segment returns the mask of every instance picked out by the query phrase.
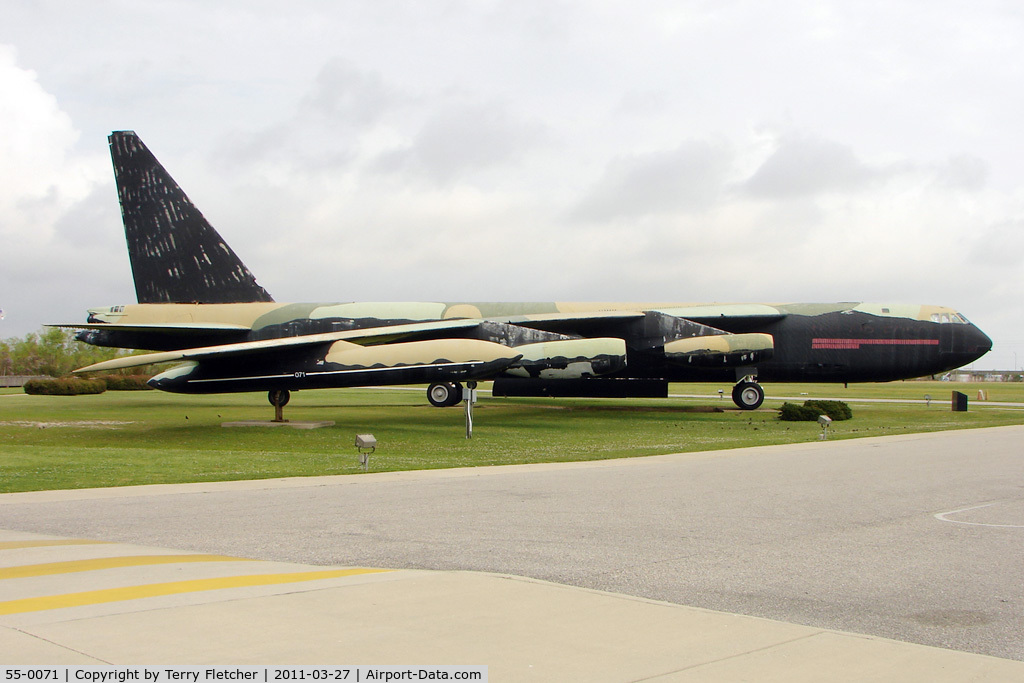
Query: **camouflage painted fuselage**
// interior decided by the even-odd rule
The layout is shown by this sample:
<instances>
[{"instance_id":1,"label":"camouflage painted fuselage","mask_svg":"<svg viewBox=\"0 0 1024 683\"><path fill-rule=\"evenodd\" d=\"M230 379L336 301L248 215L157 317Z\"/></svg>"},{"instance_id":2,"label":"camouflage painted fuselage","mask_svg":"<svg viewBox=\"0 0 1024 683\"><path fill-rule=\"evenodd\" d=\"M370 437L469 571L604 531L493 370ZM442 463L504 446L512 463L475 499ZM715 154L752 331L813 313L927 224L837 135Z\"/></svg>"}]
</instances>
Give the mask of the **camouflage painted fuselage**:
<instances>
[{"instance_id":1,"label":"camouflage painted fuselage","mask_svg":"<svg viewBox=\"0 0 1024 683\"><path fill-rule=\"evenodd\" d=\"M91 327L79 337L92 344L163 351L381 328L411 327L382 338L379 352L386 356L394 342L447 339L486 340L512 348L539 341L548 332L567 338L615 338L625 340L625 367L601 374L606 378L671 381L736 381L747 375L766 381L864 382L903 379L942 373L971 362L989 349L992 341L955 311L942 307L843 303L833 304L528 303L362 302L356 303L139 304L89 310ZM380 383L405 383L492 378L498 365L460 370L456 365L395 371L385 382L370 371L331 375L323 372L330 342L325 340L323 348L304 346L292 353L280 348L260 360L259 375L267 381L203 382L195 376L188 391L245 391L272 388L295 389ZM217 363L215 376L244 377L254 358L247 355L234 360L226 358ZM504 324L497 332L481 332L480 325L454 329L418 324L457 320ZM769 349L751 349L750 336L765 335ZM731 349L734 338L748 342ZM681 343L692 348L672 354Z\"/></svg>"}]
</instances>

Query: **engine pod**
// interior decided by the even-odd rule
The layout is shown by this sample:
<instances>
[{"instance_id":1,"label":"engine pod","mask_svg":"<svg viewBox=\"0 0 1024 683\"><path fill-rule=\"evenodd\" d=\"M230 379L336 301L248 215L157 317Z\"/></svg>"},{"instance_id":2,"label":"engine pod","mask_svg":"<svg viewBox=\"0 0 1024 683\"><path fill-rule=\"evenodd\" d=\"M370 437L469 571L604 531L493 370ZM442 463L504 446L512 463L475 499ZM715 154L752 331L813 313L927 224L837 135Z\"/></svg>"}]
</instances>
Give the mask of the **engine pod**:
<instances>
[{"instance_id":1,"label":"engine pod","mask_svg":"<svg viewBox=\"0 0 1024 683\"><path fill-rule=\"evenodd\" d=\"M626 366L626 348L624 340L617 338L586 338L550 341L518 346L511 350L523 356L506 370L505 375L519 377L549 379L576 379L604 375L620 370Z\"/></svg>"},{"instance_id":2,"label":"engine pod","mask_svg":"<svg viewBox=\"0 0 1024 683\"><path fill-rule=\"evenodd\" d=\"M664 349L666 360L675 364L701 366L736 366L754 364L767 360L772 357L774 350L774 341L772 335L761 333L745 333L702 336L676 340L665 344Z\"/></svg>"}]
</instances>

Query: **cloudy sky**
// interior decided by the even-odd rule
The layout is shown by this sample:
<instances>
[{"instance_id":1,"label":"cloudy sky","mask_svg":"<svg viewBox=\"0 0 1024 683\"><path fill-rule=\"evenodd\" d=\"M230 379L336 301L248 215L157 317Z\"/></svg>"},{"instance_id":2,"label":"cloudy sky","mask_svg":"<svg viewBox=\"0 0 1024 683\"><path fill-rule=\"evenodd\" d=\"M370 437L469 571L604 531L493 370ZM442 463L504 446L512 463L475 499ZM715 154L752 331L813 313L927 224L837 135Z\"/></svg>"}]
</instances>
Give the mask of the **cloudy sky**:
<instances>
[{"instance_id":1,"label":"cloudy sky","mask_svg":"<svg viewBox=\"0 0 1024 683\"><path fill-rule=\"evenodd\" d=\"M882 301L952 305L989 333L997 346L976 368L1024 366L1024 56L1024 8L1015 2L661 0L618 2L611 0L217 0L0 0L0 309L0 338L25 335L45 323L83 321L86 307L135 301L106 141L110 130L134 129L278 301L439 300Z\"/></svg>"}]
</instances>

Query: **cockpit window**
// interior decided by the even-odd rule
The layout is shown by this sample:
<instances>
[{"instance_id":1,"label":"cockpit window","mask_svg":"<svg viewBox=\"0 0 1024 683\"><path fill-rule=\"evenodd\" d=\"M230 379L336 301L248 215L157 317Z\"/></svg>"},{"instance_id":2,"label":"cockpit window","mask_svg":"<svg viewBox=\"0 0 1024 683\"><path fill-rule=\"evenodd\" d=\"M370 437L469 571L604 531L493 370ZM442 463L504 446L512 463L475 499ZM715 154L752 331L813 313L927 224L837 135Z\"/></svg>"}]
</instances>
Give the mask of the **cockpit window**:
<instances>
[{"instance_id":1,"label":"cockpit window","mask_svg":"<svg viewBox=\"0 0 1024 683\"><path fill-rule=\"evenodd\" d=\"M970 324L965 317L958 313L944 312L939 313L932 313L929 319L933 322L942 323Z\"/></svg>"}]
</instances>

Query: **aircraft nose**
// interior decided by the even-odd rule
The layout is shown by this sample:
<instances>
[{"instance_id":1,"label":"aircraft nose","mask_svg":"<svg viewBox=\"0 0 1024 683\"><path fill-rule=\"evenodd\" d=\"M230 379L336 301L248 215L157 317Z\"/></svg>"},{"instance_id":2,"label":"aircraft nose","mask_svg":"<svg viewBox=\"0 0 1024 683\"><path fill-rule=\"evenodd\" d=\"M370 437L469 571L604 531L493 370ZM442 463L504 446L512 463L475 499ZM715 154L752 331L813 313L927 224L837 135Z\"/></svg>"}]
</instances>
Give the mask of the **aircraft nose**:
<instances>
[{"instance_id":1,"label":"aircraft nose","mask_svg":"<svg viewBox=\"0 0 1024 683\"><path fill-rule=\"evenodd\" d=\"M990 337L976 327L972 325L970 330L975 341L975 346L978 350L978 356L979 358L992 350L992 341Z\"/></svg>"},{"instance_id":2,"label":"aircraft nose","mask_svg":"<svg viewBox=\"0 0 1024 683\"><path fill-rule=\"evenodd\" d=\"M993 343L990 337L971 323L967 341L968 347L968 352L973 352L977 354L976 359L981 357L987 353L992 349Z\"/></svg>"},{"instance_id":3,"label":"aircraft nose","mask_svg":"<svg viewBox=\"0 0 1024 683\"><path fill-rule=\"evenodd\" d=\"M944 371L951 370L966 366L984 356L992 347L992 340L983 332L973 324L940 324L940 346L939 361Z\"/></svg>"},{"instance_id":4,"label":"aircraft nose","mask_svg":"<svg viewBox=\"0 0 1024 683\"><path fill-rule=\"evenodd\" d=\"M966 328L954 338L950 356L955 357L958 367L966 365L979 359L991 350L993 343L990 337L973 324L968 324Z\"/></svg>"}]
</instances>

